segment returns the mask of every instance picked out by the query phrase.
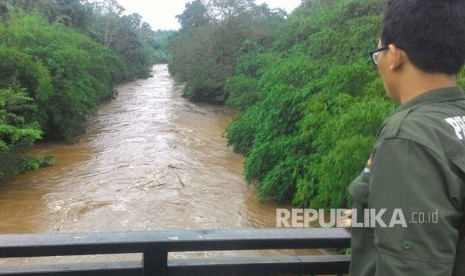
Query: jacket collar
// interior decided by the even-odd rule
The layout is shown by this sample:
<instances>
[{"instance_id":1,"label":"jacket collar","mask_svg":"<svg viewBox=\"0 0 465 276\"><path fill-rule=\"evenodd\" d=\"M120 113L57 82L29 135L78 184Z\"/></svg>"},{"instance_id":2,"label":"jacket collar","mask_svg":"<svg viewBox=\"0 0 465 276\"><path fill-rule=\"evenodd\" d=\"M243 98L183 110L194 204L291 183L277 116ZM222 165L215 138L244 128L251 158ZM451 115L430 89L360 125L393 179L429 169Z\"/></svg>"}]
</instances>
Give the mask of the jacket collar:
<instances>
[{"instance_id":1,"label":"jacket collar","mask_svg":"<svg viewBox=\"0 0 465 276\"><path fill-rule=\"evenodd\" d=\"M427 104L443 102L459 100L465 100L465 95L463 89L460 87L448 87L446 88L442 88L429 91L422 94L414 98L400 106L396 109L395 113L399 112L416 107Z\"/></svg>"}]
</instances>

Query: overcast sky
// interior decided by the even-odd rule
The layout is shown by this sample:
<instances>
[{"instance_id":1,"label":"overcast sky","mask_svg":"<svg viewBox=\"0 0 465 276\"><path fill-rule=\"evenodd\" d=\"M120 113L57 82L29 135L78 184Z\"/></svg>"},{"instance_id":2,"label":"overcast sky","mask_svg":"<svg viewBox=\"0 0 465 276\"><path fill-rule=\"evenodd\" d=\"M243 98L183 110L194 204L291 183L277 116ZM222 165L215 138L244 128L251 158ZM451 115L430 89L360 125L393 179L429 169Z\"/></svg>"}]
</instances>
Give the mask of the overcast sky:
<instances>
[{"instance_id":1,"label":"overcast sky","mask_svg":"<svg viewBox=\"0 0 465 276\"><path fill-rule=\"evenodd\" d=\"M126 10L129 13L139 13L143 18L143 20L151 25L153 30L163 29L164 30L176 30L180 28L180 26L175 17L177 15L182 13L185 8L185 4L193 0L169 0L165 1L155 0L117 0ZM270 8L280 8L285 10L289 13L299 6L302 0L256 0L255 3L260 6L263 3L267 3Z\"/></svg>"}]
</instances>

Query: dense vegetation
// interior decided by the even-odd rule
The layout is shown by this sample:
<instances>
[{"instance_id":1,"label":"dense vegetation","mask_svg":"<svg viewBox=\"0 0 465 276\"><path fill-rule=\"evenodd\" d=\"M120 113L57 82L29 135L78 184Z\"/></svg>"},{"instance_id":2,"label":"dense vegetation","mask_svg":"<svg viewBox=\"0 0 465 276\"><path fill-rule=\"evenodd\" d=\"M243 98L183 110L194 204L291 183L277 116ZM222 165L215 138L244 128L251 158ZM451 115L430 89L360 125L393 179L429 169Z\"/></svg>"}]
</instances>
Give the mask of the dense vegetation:
<instances>
[{"instance_id":1,"label":"dense vegetation","mask_svg":"<svg viewBox=\"0 0 465 276\"><path fill-rule=\"evenodd\" d=\"M115 0L107 0L94 3L80 0L0 0L0 179L5 176L52 163L50 158L33 158L23 153L39 139L73 141L84 132L82 124L86 117L94 112L99 102L115 97L115 85L132 79L148 77L152 65L156 62L166 62L167 55L163 49L167 39L167 32L153 32L147 23L142 22L138 14L123 15L124 10Z\"/></svg>"},{"instance_id":2,"label":"dense vegetation","mask_svg":"<svg viewBox=\"0 0 465 276\"><path fill-rule=\"evenodd\" d=\"M368 157L377 129L395 106L385 95L382 83L375 68L371 63L368 52L375 48L379 36L382 8L386 2L381 0L306 0L288 17L280 11L271 11L265 6L258 6L247 0L225 1L204 1L196 0L186 6L184 13L178 17L183 27L170 46L173 57L170 67L171 72L177 80L185 83L185 96L192 100L224 103L237 109L239 115L226 132L228 140L235 150L246 155L244 173L248 182L257 183L260 199L270 198L277 202L290 202L303 207L324 208L350 206L347 187L363 168ZM459 84L464 85L465 74L461 73Z\"/></svg>"},{"instance_id":3,"label":"dense vegetation","mask_svg":"<svg viewBox=\"0 0 465 276\"><path fill-rule=\"evenodd\" d=\"M273 28L284 21L284 13L280 11L271 11L266 5L256 6L252 0L223 1L213 0L207 4L197 0L186 5L184 13L178 16L182 28L178 35L172 39L169 48L173 59L170 65L170 71L177 81L185 83L184 95L190 100L209 102L224 102L227 98L227 93L225 89L225 81L234 74L236 62L240 55L247 50L248 45L242 45L247 38L265 45L270 45L274 40Z\"/></svg>"}]
</instances>

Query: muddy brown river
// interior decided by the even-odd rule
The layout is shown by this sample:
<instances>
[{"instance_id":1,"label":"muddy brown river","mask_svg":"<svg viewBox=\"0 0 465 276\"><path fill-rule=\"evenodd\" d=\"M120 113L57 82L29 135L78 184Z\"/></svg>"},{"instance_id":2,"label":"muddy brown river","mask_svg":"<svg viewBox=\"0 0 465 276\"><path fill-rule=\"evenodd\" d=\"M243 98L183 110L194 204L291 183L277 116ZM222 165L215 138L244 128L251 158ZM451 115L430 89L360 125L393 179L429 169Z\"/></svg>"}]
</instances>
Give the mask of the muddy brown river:
<instances>
[{"instance_id":1,"label":"muddy brown river","mask_svg":"<svg viewBox=\"0 0 465 276\"><path fill-rule=\"evenodd\" d=\"M35 147L32 152L39 155L52 154L56 159L55 166L12 177L0 185L0 233L45 233L111 231L140 231L176 229L221 229L274 227L276 205L258 202L253 188L245 183L242 175L243 157L235 153L228 146L223 134L232 117L232 112L223 107L191 103L181 97L181 88L176 87L165 65L158 65L154 67L152 78L136 81L118 87L119 95L117 99L104 104L99 108L98 113L86 122L87 133L75 144L46 144Z\"/></svg>"},{"instance_id":2,"label":"muddy brown river","mask_svg":"<svg viewBox=\"0 0 465 276\"><path fill-rule=\"evenodd\" d=\"M181 88L176 86L165 65L156 65L153 70L153 78L135 81L118 87L119 97L100 106L97 114L86 121L86 134L74 145L52 143L38 145L30 153L38 155L55 155L55 166L11 177L0 185L0 234L109 232L142 231L180 229L213 229L268 228L276 226L276 208L286 207L257 201L255 190L243 180L242 169L244 158L229 147L223 133L233 117L233 112L225 107L191 103L181 97ZM57 258L43 258L3 259L0 263L12 265L34 263L79 262L86 261L83 257ZM233 252L197 252L197 253L170 254L170 258L201 257L217 255L239 255ZM125 254L116 256L88 256L93 261L106 260L110 257L120 260L141 259L139 254ZM254 255L294 254L295 250L252 252L246 254ZM318 251L299 250L299 254L314 254Z\"/></svg>"}]
</instances>

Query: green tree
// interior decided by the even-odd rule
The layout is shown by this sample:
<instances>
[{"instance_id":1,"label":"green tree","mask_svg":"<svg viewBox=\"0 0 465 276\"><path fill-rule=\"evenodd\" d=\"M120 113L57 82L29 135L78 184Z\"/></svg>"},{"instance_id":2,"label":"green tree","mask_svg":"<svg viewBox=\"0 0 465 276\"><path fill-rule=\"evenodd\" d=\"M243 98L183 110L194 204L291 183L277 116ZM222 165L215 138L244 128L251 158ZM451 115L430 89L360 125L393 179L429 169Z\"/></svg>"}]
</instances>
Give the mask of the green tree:
<instances>
[{"instance_id":1,"label":"green tree","mask_svg":"<svg viewBox=\"0 0 465 276\"><path fill-rule=\"evenodd\" d=\"M28 96L24 89L14 88L7 89L0 89L0 180L11 174L34 168L38 168L42 162L40 159L27 156L23 154L26 149L32 146L35 141L41 138L42 133L38 123L27 119L35 116L29 116L38 110L33 99Z\"/></svg>"},{"instance_id":2,"label":"green tree","mask_svg":"<svg viewBox=\"0 0 465 276\"><path fill-rule=\"evenodd\" d=\"M183 13L179 15L176 15L176 18L181 25L183 30L187 30L200 27L210 22L210 18L208 14L208 10L201 0L196 0L185 4L185 9Z\"/></svg>"},{"instance_id":3,"label":"green tree","mask_svg":"<svg viewBox=\"0 0 465 276\"><path fill-rule=\"evenodd\" d=\"M69 25L73 26L74 28L84 30L86 26L90 23L92 16L92 12L91 7L87 1L79 0L55 0L56 5L57 19L66 17L69 21Z\"/></svg>"},{"instance_id":4,"label":"green tree","mask_svg":"<svg viewBox=\"0 0 465 276\"><path fill-rule=\"evenodd\" d=\"M249 12L256 8L255 1L253 0L205 0L205 5L211 18L221 21L226 21L232 18L237 17Z\"/></svg>"},{"instance_id":5,"label":"green tree","mask_svg":"<svg viewBox=\"0 0 465 276\"><path fill-rule=\"evenodd\" d=\"M0 23L5 23L9 18L9 11L8 6L4 3L0 2Z\"/></svg>"},{"instance_id":6,"label":"green tree","mask_svg":"<svg viewBox=\"0 0 465 276\"><path fill-rule=\"evenodd\" d=\"M170 71L177 81L185 83L184 96L194 101L217 102L224 103L229 95L225 87L227 80L236 72L236 65L241 54L243 42L247 40L253 40L268 46L273 42L274 30L277 25L285 19L281 12L273 12L265 6L255 6L252 1L229 0L227 1L212 1L204 3L212 22L195 27L189 23L187 29L182 29L178 35L171 40L169 47L171 54ZM194 5L190 5L184 13L189 14ZM200 2L195 2L200 6Z\"/></svg>"},{"instance_id":7,"label":"green tree","mask_svg":"<svg viewBox=\"0 0 465 276\"><path fill-rule=\"evenodd\" d=\"M151 48L154 62L159 64L162 63L167 63L171 60L171 56L168 50L168 45L170 40L176 33L176 31L165 31L159 30L154 32L150 28L150 34L146 35L143 34L145 39L147 43ZM143 27L144 29L144 24Z\"/></svg>"}]
</instances>

